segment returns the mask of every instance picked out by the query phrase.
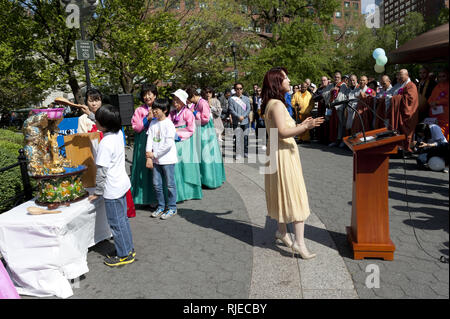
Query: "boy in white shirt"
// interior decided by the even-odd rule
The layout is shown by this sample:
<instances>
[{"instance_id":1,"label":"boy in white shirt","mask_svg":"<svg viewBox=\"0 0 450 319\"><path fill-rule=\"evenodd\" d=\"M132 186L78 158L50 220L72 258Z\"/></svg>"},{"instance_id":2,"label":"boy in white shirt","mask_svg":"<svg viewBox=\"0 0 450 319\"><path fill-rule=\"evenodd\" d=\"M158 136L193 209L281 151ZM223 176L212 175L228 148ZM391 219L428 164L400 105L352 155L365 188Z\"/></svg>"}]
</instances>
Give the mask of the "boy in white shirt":
<instances>
[{"instance_id":1,"label":"boy in white shirt","mask_svg":"<svg viewBox=\"0 0 450 319\"><path fill-rule=\"evenodd\" d=\"M156 99L152 106L153 113L156 118L151 122L147 133L148 135L146 147L146 167L153 170L153 184L159 207L150 215L155 218L159 217L165 220L177 214L176 201L177 197L174 173L175 164L178 162L177 152L175 143L176 131L175 127L172 121L165 116L169 108L169 101L166 99ZM168 190L168 209L165 211L166 204L163 189L163 178L165 179Z\"/></svg>"},{"instance_id":2,"label":"boy in white shirt","mask_svg":"<svg viewBox=\"0 0 450 319\"><path fill-rule=\"evenodd\" d=\"M111 105L105 104L97 110L95 116L97 129L105 134L99 144L96 159L97 170L96 177L96 188L94 194L88 197L90 201L96 200L99 196L103 196L105 204L107 219L114 238L117 256L107 256L103 262L110 267L125 265L134 262L135 258L135 254L130 226L127 215L127 208L126 193L130 189L131 184L125 168L124 137L121 128L121 121L119 110Z\"/></svg>"}]
</instances>

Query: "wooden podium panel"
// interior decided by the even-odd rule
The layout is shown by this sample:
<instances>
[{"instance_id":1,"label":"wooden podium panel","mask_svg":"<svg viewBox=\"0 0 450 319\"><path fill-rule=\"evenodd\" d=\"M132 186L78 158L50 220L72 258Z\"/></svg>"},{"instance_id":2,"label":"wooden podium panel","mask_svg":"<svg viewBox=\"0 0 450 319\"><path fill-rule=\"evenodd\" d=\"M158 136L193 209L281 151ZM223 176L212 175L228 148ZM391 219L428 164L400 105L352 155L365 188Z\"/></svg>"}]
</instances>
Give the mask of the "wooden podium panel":
<instances>
[{"instance_id":1,"label":"wooden podium panel","mask_svg":"<svg viewBox=\"0 0 450 319\"><path fill-rule=\"evenodd\" d=\"M73 165L83 165L87 166L87 171L83 173L82 177L82 181L83 187L88 188L96 186L96 167L93 153L91 147L91 140L97 140L97 146L100 141L100 132L93 132L91 133L80 133L69 135L64 136L64 143L66 151L66 155L68 159L70 159Z\"/></svg>"},{"instance_id":2,"label":"wooden podium panel","mask_svg":"<svg viewBox=\"0 0 450 319\"><path fill-rule=\"evenodd\" d=\"M353 152L353 182L351 226L347 227L347 236L354 253L354 259L373 258L382 258L386 260L393 260L395 247L390 238L389 227L388 186L389 162L389 155L397 153L398 146L406 138L403 134L377 138L377 134L387 132L387 128L377 129L366 133L367 142L361 142L362 133L355 138L349 137L344 138L344 142Z\"/></svg>"}]
</instances>

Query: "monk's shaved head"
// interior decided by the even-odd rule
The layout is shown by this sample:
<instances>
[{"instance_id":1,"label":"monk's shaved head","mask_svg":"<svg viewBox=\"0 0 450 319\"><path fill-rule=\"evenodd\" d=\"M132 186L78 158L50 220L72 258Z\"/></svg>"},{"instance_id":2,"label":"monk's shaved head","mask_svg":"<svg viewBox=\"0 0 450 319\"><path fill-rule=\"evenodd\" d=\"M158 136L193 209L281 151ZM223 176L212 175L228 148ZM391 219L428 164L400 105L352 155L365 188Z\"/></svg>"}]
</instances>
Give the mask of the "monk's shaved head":
<instances>
[{"instance_id":1,"label":"monk's shaved head","mask_svg":"<svg viewBox=\"0 0 450 319\"><path fill-rule=\"evenodd\" d=\"M381 78L381 84L383 88L383 89L387 90L387 89L390 85L391 81L389 77L390 76L384 75Z\"/></svg>"},{"instance_id":2,"label":"monk's shaved head","mask_svg":"<svg viewBox=\"0 0 450 319\"><path fill-rule=\"evenodd\" d=\"M398 76L399 80L403 83L407 81L409 77L409 74L407 69L402 69L398 72Z\"/></svg>"}]
</instances>

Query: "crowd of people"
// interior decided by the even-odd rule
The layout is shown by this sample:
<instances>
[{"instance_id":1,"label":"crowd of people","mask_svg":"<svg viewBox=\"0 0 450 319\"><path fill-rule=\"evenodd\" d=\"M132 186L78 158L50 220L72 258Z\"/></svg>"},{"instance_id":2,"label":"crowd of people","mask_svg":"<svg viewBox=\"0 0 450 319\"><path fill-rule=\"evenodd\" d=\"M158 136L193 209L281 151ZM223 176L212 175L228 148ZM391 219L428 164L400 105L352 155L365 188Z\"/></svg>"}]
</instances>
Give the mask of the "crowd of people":
<instances>
[{"instance_id":1,"label":"crowd of people","mask_svg":"<svg viewBox=\"0 0 450 319\"><path fill-rule=\"evenodd\" d=\"M397 72L394 79L386 75L382 75L379 80L362 75L358 77L356 74L344 75L337 70L333 75L333 81L326 76L321 77L318 87L309 78L299 84L294 84L284 96L287 111L297 124L302 122L313 114L326 119L325 123L313 131L318 141L331 147L345 148L343 137L353 136L360 132L383 128L395 131L406 136L404 143L399 147L401 156L410 157L431 151L434 153L433 146L417 147L416 143L422 138L415 130L423 129L422 124L437 125L440 129L445 140L440 147L440 157L444 162L444 166L438 170L444 170L448 162L448 152L444 152L449 143L448 107L449 73L447 69L442 70L435 76L424 66L419 73L419 79L411 79L408 70L404 69ZM262 103L261 89L257 84L253 84L253 91L251 95L242 94L243 83L235 83L233 90L227 89L219 99L222 106L222 118L224 127L240 128L244 133L244 156L247 157L248 147L248 136L251 127L258 135L258 128L265 127L264 112L261 108ZM310 131L294 137L298 143L311 143ZM426 165L418 165L422 168L431 168ZM434 145L430 140L427 144Z\"/></svg>"},{"instance_id":2,"label":"crowd of people","mask_svg":"<svg viewBox=\"0 0 450 319\"><path fill-rule=\"evenodd\" d=\"M218 141L221 132L215 130L221 115L220 101L214 100L211 88L200 92L195 86L189 86L185 90L179 89L172 93L172 99L159 98L157 87L152 84L145 84L141 86L140 99L143 104L136 109L131 121L135 133L131 174L131 179L127 175L125 167L125 138L121 126L121 119L119 109L108 104L103 104L104 99L100 91L93 89L86 90L85 105L80 106L84 114L78 119L78 133L100 132L100 142L98 146L96 160L96 191L88 198L94 203L100 196L104 198L107 218L113 235L116 251L105 257L104 264L114 267L134 262L136 254L134 247L128 218L135 216L135 205L148 205L156 208L150 216L165 220L177 214L177 203L192 199L203 199L202 187L214 189L220 187L226 180L222 156Z\"/></svg>"},{"instance_id":3,"label":"crowd of people","mask_svg":"<svg viewBox=\"0 0 450 319\"><path fill-rule=\"evenodd\" d=\"M248 158L248 137L252 128L258 137L261 128L266 128L267 143L259 146L270 154L270 128L277 128L278 150L276 154L278 169L265 175L266 197L269 216L279 221L276 238L306 259L315 257L306 248L304 241L304 222L309 214L308 201L299 160L297 144L311 142L310 130L315 130L316 139L330 147L345 147L343 137L383 127L407 136L401 148L405 157L418 152L417 161L421 168L443 170L448 159L448 70L440 71L437 84L425 67L420 71L420 80L414 83L406 69L398 71L394 84L388 75L381 76L379 82L366 76L344 75L338 71L334 73L333 82L324 75L317 86L308 79L299 84L290 85L285 68L274 68L266 74L262 87L254 83L252 95L244 93L244 85L238 82L217 97L213 88L199 89L193 85L173 92L170 100L159 97L157 86L150 84L142 85L140 93L142 104L135 110L132 120L132 127L135 133L131 178L125 173L124 150L124 136L119 124L120 116L119 111L107 104L102 106L102 94L94 89L88 90L83 110L84 114L79 120L78 132L102 132L96 161L97 167L97 187L90 200L103 196L108 202L107 215L115 241L117 256L107 256L105 263L111 267L134 262L135 253L127 217L135 216L135 205L149 205L155 208L150 217L167 219L177 214L177 203L192 199L203 199L202 187L217 188L226 180L220 145L227 127L233 130L233 149L236 160L241 156L238 147L243 149L243 156ZM295 241L286 234L286 223L294 223ZM445 164L435 162L438 157ZM313 110L318 116L312 117Z\"/></svg>"}]
</instances>

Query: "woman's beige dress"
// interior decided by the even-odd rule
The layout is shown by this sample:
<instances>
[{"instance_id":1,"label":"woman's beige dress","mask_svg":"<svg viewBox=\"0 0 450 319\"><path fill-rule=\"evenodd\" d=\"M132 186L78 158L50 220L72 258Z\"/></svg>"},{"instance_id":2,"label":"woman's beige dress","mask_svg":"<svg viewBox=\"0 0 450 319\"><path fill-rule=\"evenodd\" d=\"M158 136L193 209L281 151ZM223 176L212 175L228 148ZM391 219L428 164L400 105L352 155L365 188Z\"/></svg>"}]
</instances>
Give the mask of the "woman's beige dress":
<instances>
[{"instance_id":1,"label":"woman's beige dress","mask_svg":"<svg viewBox=\"0 0 450 319\"><path fill-rule=\"evenodd\" d=\"M268 215L280 223L289 223L297 221L305 221L310 213L308 199L302 171L298 148L294 138L281 139L277 135L271 136L270 128L276 128L274 120L270 113L271 108L277 100L270 100L266 108L266 113L265 123L269 138L267 150L267 155L270 159L270 142L272 138L278 138L278 148L275 152L276 165L276 169L275 173L269 174L265 174L265 187ZM286 127L293 128L296 124L289 114L286 108L284 108L285 114L285 123Z\"/></svg>"}]
</instances>

